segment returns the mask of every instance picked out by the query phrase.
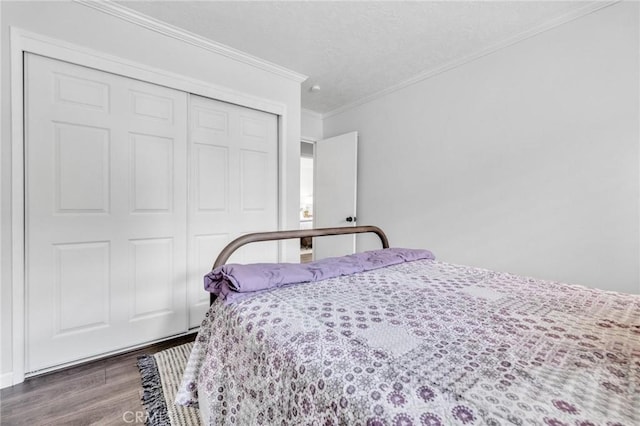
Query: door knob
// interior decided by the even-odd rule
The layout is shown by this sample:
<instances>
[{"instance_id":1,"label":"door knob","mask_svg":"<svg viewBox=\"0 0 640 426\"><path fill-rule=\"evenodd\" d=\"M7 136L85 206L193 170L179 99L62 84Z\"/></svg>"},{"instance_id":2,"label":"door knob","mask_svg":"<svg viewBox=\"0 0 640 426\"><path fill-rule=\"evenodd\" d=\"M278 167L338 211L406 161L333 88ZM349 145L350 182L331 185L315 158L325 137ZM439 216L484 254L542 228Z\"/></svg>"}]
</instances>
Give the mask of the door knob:
<instances>
[{"instance_id":1,"label":"door knob","mask_svg":"<svg viewBox=\"0 0 640 426\"><path fill-rule=\"evenodd\" d=\"M354 222L356 221L356 217L355 217L350 216L346 218L346 221L349 222Z\"/></svg>"}]
</instances>

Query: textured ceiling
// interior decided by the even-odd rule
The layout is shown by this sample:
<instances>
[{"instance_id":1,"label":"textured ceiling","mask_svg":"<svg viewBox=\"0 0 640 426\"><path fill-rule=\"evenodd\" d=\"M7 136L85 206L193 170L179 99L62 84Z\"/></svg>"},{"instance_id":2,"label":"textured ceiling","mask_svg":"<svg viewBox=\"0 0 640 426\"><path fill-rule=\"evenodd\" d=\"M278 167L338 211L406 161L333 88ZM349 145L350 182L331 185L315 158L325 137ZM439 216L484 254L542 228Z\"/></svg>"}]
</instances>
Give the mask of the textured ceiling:
<instances>
[{"instance_id":1,"label":"textured ceiling","mask_svg":"<svg viewBox=\"0 0 640 426\"><path fill-rule=\"evenodd\" d=\"M303 84L302 107L322 114L353 103L430 71L437 70L477 54L570 15L592 2L560 1L439 1L385 1L381 2L367 1L256 2L234 1L117 1L122 5L148 16L309 76ZM322 89L318 92L309 92L309 88L317 83Z\"/></svg>"}]
</instances>

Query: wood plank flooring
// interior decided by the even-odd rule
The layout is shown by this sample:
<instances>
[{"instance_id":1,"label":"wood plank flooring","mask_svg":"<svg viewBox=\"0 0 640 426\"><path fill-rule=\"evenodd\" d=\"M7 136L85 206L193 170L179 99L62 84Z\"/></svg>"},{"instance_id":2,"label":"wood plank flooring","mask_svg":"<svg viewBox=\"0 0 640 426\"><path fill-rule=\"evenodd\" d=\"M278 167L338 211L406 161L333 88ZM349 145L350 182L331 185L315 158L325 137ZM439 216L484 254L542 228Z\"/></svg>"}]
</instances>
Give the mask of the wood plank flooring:
<instances>
[{"instance_id":1,"label":"wood plank flooring","mask_svg":"<svg viewBox=\"0 0 640 426\"><path fill-rule=\"evenodd\" d=\"M195 333L130 352L31 378L20 384L0 390L0 425L27 425L31 426L50 425L76 425L80 426L93 425L109 425L144 424L144 410L141 405L141 381L136 362L139 355L153 353L194 340Z\"/></svg>"}]
</instances>

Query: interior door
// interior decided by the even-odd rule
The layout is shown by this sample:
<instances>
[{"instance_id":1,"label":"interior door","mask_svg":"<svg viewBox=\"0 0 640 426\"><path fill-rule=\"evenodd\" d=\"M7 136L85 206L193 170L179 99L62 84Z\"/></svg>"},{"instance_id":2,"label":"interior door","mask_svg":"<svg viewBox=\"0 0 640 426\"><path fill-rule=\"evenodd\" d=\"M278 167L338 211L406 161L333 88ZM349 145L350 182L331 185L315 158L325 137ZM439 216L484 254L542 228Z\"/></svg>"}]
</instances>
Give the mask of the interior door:
<instances>
[{"instance_id":1,"label":"interior door","mask_svg":"<svg viewBox=\"0 0 640 426\"><path fill-rule=\"evenodd\" d=\"M318 141L315 146L314 183L314 228L352 226L356 225L357 177L357 145L358 137L357 132L351 132L342 135ZM355 252L355 235L350 235L314 238L313 245L314 259L350 254Z\"/></svg>"},{"instance_id":2,"label":"interior door","mask_svg":"<svg viewBox=\"0 0 640 426\"><path fill-rule=\"evenodd\" d=\"M28 53L25 57L25 101L26 321L26 372L32 372L187 331L186 291L187 103L187 95L183 92Z\"/></svg>"}]
</instances>

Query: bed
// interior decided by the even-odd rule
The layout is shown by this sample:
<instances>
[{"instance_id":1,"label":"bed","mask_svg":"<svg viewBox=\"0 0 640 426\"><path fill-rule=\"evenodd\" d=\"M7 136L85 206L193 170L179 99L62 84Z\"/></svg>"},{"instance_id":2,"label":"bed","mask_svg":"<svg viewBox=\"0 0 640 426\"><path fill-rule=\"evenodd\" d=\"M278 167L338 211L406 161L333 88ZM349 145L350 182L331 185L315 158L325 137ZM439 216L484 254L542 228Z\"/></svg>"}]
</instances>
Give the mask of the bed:
<instances>
[{"instance_id":1,"label":"bed","mask_svg":"<svg viewBox=\"0 0 640 426\"><path fill-rule=\"evenodd\" d=\"M205 424L271 425L277 424L352 425L640 425L640 295L623 294L441 262L426 250L390 249L385 234L374 226L255 234L242 237L223 250L204 282L216 295L199 331L175 403L199 407ZM380 237L383 249L326 261L334 272L323 271L323 261L310 264L312 280L288 283L285 269L294 268L292 282L305 274L291 264L251 265L244 271L241 265L224 265L230 254L240 246L255 241L374 231ZM254 280L259 276L269 284L234 282L241 279Z\"/></svg>"}]
</instances>

